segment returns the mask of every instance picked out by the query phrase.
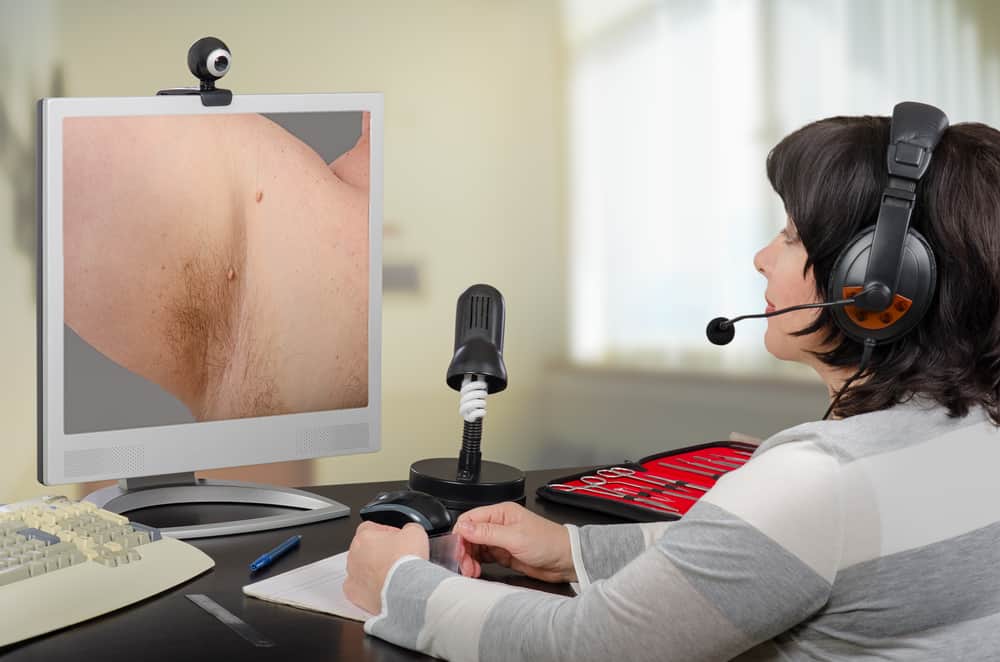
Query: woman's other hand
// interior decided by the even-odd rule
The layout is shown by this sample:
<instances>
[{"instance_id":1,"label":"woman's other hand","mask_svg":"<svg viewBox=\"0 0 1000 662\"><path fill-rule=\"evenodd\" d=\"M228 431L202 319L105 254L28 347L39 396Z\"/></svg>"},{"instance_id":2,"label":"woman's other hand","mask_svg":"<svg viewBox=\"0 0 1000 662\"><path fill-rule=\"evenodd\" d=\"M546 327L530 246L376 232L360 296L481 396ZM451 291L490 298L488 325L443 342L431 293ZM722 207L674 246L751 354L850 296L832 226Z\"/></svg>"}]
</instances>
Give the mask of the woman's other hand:
<instances>
[{"instance_id":1,"label":"woman's other hand","mask_svg":"<svg viewBox=\"0 0 1000 662\"><path fill-rule=\"evenodd\" d=\"M512 501L473 509L461 514L454 529L463 540L460 556L460 571L465 576L480 577L482 563L495 562L533 578L552 583L576 581L576 573L573 565L569 533L566 527L544 519Z\"/></svg>"},{"instance_id":2,"label":"woman's other hand","mask_svg":"<svg viewBox=\"0 0 1000 662\"><path fill-rule=\"evenodd\" d=\"M401 529L372 522L364 521L358 528L350 546L347 561L347 576L343 588L345 596L353 603L373 614L381 612L381 591L389 570L398 559L406 555L414 555L427 560L429 556L429 544L426 532L419 524L409 523Z\"/></svg>"}]
</instances>

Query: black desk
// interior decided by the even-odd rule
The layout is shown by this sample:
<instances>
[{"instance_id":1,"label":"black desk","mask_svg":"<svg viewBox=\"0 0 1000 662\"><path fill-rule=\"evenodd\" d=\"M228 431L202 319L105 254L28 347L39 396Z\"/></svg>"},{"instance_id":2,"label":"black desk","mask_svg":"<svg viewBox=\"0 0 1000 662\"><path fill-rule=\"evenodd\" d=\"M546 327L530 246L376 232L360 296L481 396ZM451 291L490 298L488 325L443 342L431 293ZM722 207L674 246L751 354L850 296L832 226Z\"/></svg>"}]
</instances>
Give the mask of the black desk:
<instances>
[{"instance_id":1,"label":"black desk","mask_svg":"<svg viewBox=\"0 0 1000 662\"><path fill-rule=\"evenodd\" d=\"M245 597L240 588L250 582L247 564L263 551L272 548L293 533L303 534L301 546L258 575L262 579L346 550L360 521L356 512L378 492L405 487L404 481L305 488L351 506L352 516L322 523L267 532L191 541L215 560L215 568L187 583L145 601L89 621L14 646L0 654L4 661L113 660L191 662L197 660L277 660L291 662L308 662L314 660L363 660L388 661L430 658L365 635L360 623ZM527 508L559 523L596 524L620 522L616 518L534 499L535 488L554 477L571 473L572 469L527 472ZM184 597L188 593L205 593L277 644L270 648L256 648ZM490 566L484 576L514 584L572 595L568 585L551 585L518 576L500 567Z\"/></svg>"}]
</instances>

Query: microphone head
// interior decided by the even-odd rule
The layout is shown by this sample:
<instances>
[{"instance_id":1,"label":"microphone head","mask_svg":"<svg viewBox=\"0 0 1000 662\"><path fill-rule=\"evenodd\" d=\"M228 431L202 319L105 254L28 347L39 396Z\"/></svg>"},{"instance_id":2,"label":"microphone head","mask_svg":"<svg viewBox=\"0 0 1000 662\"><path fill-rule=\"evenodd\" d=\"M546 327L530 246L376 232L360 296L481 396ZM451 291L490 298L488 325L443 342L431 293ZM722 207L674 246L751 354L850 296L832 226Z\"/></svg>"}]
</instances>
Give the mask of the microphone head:
<instances>
[{"instance_id":1,"label":"microphone head","mask_svg":"<svg viewBox=\"0 0 1000 662\"><path fill-rule=\"evenodd\" d=\"M485 284L478 284L470 287L460 295L457 303L456 314L454 356L447 370L446 381L454 390L460 390L464 376L468 374L478 374L484 377L488 385L488 393L498 393L507 387L508 377L502 354L503 350L505 310L504 298L496 288Z\"/></svg>"},{"instance_id":2,"label":"microphone head","mask_svg":"<svg viewBox=\"0 0 1000 662\"><path fill-rule=\"evenodd\" d=\"M729 343L733 340L735 333L735 326L726 317L717 317L709 322L706 329L706 334L709 341L714 344L719 345L724 345Z\"/></svg>"}]
</instances>

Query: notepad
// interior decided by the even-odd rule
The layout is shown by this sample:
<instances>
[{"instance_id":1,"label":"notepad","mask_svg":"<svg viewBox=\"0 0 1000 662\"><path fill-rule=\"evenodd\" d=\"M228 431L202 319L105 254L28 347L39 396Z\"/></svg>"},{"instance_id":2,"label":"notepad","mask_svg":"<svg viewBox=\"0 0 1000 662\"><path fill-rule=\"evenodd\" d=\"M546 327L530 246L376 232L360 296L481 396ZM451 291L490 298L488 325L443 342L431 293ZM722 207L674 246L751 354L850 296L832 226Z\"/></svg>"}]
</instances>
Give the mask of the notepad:
<instances>
[{"instance_id":1,"label":"notepad","mask_svg":"<svg viewBox=\"0 0 1000 662\"><path fill-rule=\"evenodd\" d=\"M346 576L347 551L243 587L244 594L264 600L309 610L330 614L357 621L365 621L374 615L351 603L344 594L343 587Z\"/></svg>"}]
</instances>

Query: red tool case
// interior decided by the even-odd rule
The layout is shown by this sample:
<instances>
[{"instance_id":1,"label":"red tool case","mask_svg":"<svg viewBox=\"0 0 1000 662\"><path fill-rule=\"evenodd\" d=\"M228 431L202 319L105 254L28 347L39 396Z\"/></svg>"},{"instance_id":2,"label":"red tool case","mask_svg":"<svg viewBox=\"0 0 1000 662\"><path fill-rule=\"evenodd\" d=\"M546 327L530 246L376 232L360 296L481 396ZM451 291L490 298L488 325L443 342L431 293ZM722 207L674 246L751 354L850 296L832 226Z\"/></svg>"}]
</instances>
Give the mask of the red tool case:
<instances>
[{"instance_id":1,"label":"red tool case","mask_svg":"<svg viewBox=\"0 0 1000 662\"><path fill-rule=\"evenodd\" d=\"M658 521L679 519L723 475L740 467L758 447L740 442L716 441L650 455L636 462L628 461L617 464L598 466L590 470L554 479L536 491L538 497L560 503L589 509L636 521Z\"/></svg>"}]
</instances>

